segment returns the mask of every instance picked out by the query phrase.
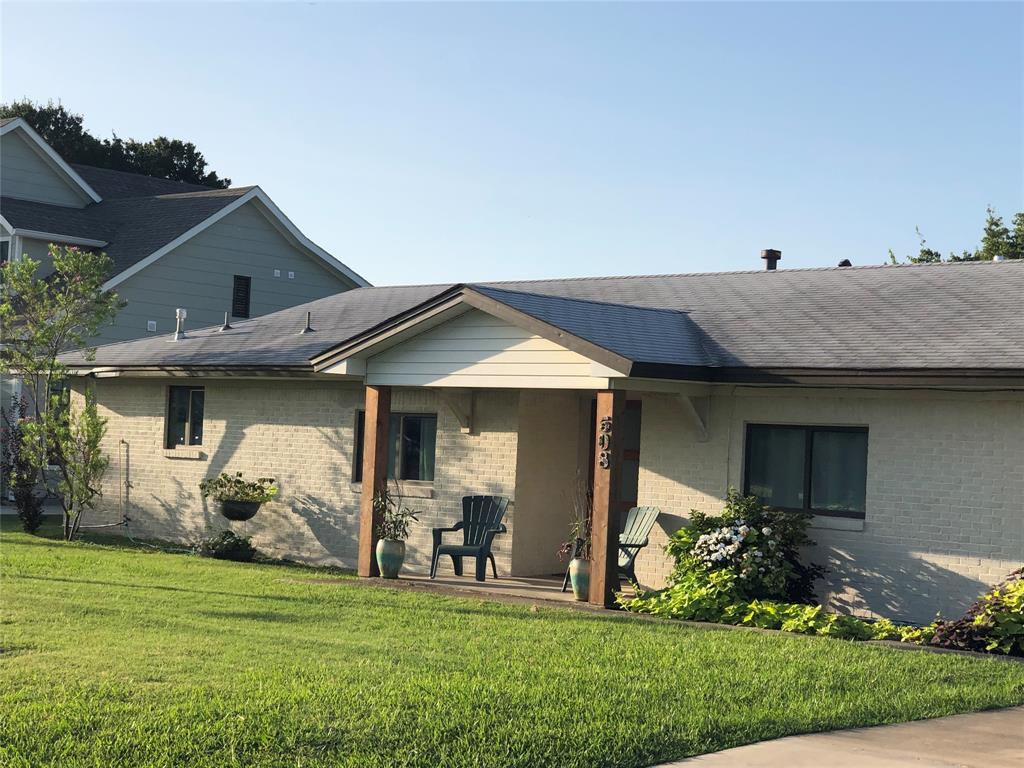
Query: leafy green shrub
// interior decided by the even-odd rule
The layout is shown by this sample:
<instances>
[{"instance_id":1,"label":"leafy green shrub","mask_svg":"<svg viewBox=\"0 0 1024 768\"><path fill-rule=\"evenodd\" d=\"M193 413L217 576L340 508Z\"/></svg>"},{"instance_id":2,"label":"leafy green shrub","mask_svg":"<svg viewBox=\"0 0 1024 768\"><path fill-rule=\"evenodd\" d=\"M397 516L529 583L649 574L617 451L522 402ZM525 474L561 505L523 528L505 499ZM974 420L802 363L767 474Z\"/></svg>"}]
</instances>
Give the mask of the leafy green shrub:
<instances>
[{"instance_id":1,"label":"leafy green shrub","mask_svg":"<svg viewBox=\"0 0 1024 768\"><path fill-rule=\"evenodd\" d=\"M212 497L216 501L234 501L264 503L271 501L276 495L278 491L275 478L259 478L253 481L244 480L242 472L236 472L233 476L223 472L217 478L206 478L199 483L202 498Z\"/></svg>"},{"instance_id":2,"label":"leafy green shrub","mask_svg":"<svg viewBox=\"0 0 1024 768\"><path fill-rule=\"evenodd\" d=\"M825 573L819 566L800 564L799 548L811 543L806 533L810 520L803 514L769 509L754 498L730 489L722 515L712 516L693 511L689 525L672 535L665 549L676 561L666 589L627 598L620 594L617 603L626 610L682 620L716 622L852 640L888 640L964 650L998 652L1024 656L1024 567L1013 572L1006 580L981 597L962 618L955 621L938 620L924 627L898 625L889 620L867 621L851 616L829 612L811 603L813 582Z\"/></svg>"},{"instance_id":3,"label":"leafy green shrub","mask_svg":"<svg viewBox=\"0 0 1024 768\"><path fill-rule=\"evenodd\" d=\"M672 535L665 550L677 562L669 580L673 585L694 569L731 572L737 577L736 586L741 595L748 599L783 599L796 602L813 602L813 583L825 573L822 567L800 563L799 549L813 543L807 535L810 517L805 514L768 508L754 496L744 496L734 489L729 489L723 511L720 515L707 515L695 510L691 514L690 523Z\"/></svg>"},{"instance_id":4,"label":"leafy green shrub","mask_svg":"<svg viewBox=\"0 0 1024 768\"><path fill-rule=\"evenodd\" d=\"M218 534L201 540L196 547L197 554L204 557L242 562L251 562L258 556L258 550L252 545L250 537L240 537L230 530L225 530Z\"/></svg>"},{"instance_id":5,"label":"leafy green shrub","mask_svg":"<svg viewBox=\"0 0 1024 768\"><path fill-rule=\"evenodd\" d=\"M692 570L679 574L676 583L668 589L648 593L632 598L618 597L619 604L628 610L670 618L694 621L724 622L726 616L743 604L735 585L736 575L726 570L710 571Z\"/></svg>"},{"instance_id":6,"label":"leafy green shrub","mask_svg":"<svg viewBox=\"0 0 1024 768\"><path fill-rule=\"evenodd\" d=\"M962 618L952 621L937 621L934 626L934 635L927 641L933 646L963 650L998 652L1018 656L1024 656L1024 567L1011 573L1004 581L982 596L970 607Z\"/></svg>"},{"instance_id":7,"label":"leafy green shrub","mask_svg":"<svg viewBox=\"0 0 1024 768\"><path fill-rule=\"evenodd\" d=\"M921 644L927 641L931 634L931 628L903 627L886 620L871 622L851 616L827 612L821 606L766 600L743 601L736 585L737 577L729 571L720 569L708 571L693 570L682 573L676 583L666 589L629 598L620 595L617 602L626 610L682 620L715 622L851 640L892 639Z\"/></svg>"}]
</instances>

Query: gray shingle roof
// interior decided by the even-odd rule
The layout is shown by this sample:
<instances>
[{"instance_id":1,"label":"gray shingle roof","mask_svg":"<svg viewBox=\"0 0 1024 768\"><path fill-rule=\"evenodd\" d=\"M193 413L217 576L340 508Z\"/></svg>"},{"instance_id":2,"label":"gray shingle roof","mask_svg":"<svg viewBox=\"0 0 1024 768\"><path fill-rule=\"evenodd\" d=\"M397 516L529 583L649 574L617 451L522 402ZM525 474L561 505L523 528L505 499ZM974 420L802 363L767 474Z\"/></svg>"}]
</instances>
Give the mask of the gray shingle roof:
<instances>
[{"instance_id":1,"label":"gray shingle roof","mask_svg":"<svg viewBox=\"0 0 1024 768\"><path fill-rule=\"evenodd\" d=\"M72 168L105 200L119 198L146 197L168 194L209 191L217 188L184 182L152 177L136 173L107 169L72 163Z\"/></svg>"},{"instance_id":2,"label":"gray shingle roof","mask_svg":"<svg viewBox=\"0 0 1024 768\"><path fill-rule=\"evenodd\" d=\"M253 187L244 187L216 190L201 187L197 190L156 196L106 199L83 208L70 208L5 197L0 198L0 213L16 228L105 241L109 243L104 249L114 262L115 273L121 272L149 255L247 193Z\"/></svg>"},{"instance_id":3,"label":"gray shingle roof","mask_svg":"<svg viewBox=\"0 0 1024 768\"><path fill-rule=\"evenodd\" d=\"M470 286L493 299L641 364L701 367L708 369L937 370L941 369L1024 370L1024 262L1006 262L816 269L506 282ZM99 347L93 366L308 367L308 360L456 286L436 285L357 289L238 324L231 332L217 333L215 329L190 332L189 340L174 342L158 337ZM316 334L298 336L307 310L312 312ZM85 362L78 352L66 357L69 363Z\"/></svg>"},{"instance_id":4,"label":"gray shingle roof","mask_svg":"<svg viewBox=\"0 0 1024 768\"><path fill-rule=\"evenodd\" d=\"M492 286L472 286L475 290L504 304L631 360L662 364L696 366L707 366L711 363L702 346L700 331L684 312L670 309L640 307L589 299L568 298L557 295L499 289Z\"/></svg>"}]
</instances>

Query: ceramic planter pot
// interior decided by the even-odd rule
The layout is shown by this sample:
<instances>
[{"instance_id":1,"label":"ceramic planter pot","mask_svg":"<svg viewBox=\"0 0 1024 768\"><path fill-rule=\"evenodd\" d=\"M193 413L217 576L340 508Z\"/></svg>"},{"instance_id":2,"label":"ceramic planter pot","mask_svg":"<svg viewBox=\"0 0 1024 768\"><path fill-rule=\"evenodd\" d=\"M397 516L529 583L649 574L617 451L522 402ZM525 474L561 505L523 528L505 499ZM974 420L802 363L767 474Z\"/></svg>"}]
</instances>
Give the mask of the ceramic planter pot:
<instances>
[{"instance_id":1,"label":"ceramic planter pot","mask_svg":"<svg viewBox=\"0 0 1024 768\"><path fill-rule=\"evenodd\" d=\"M255 502L231 500L224 500L216 502L219 512L226 518L233 521L245 521L251 519L258 511L261 505L261 502Z\"/></svg>"},{"instance_id":2,"label":"ceramic planter pot","mask_svg":"<svg viewBox=\"0 0 1024 768\"><path fill-rule=\"evenodd\" d=\"M376 557L381 577L387 579L396 579L404 562L405 550L405 541L387 540L382 539L376 545Z\"/></svg>"},{"instance_id":3,"label":"ceramic planter pot","mask_svg":"<svg viewBox=\"0 0 1024 768\"><path fill-rule=\"evenodd\" d=\"M569 567L570 579L574 595L577 601L585 601L589 599L590 567L590 561L579 558L575 558L571 560Z\"/></svg>"}]
</instances>

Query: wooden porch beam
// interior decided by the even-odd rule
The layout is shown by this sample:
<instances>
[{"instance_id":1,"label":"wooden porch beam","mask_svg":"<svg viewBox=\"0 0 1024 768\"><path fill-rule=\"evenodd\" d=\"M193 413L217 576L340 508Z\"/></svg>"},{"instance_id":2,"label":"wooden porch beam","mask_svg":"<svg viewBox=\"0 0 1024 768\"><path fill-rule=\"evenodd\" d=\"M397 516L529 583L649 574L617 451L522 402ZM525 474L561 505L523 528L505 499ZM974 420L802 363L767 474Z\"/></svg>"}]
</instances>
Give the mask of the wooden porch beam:
<instances>
[{"instance_id":1,"label":"wooden porch beam","mask_svg":"<svg viewBox=\"0 0 1024 768\"><path fill-rule=\"evenodd\" d=\"M374 510L374 496L386 488L388 460L388 439L391 405L391 388L387 386L377 386L367 385L366 389L361 500L357 574L361 577L370 577L380 575L375 555L377 540L377 528L380 521Z\"/></svg>"},{"instance_id":2,"label":"wooden porch beam","mask_svg":"<svg viewBox=\"0 0 1024 768\"><path fill-rule=\"evenodd\" d=\"M589 598L589 603L608 607L614 604L614 591L618 588L618 532L619 522L616 518L617 503L620 497L620 485L626 392L621 389L597 392L595 433L592 526L592 555Z\"/></svg>"}]
</instances>

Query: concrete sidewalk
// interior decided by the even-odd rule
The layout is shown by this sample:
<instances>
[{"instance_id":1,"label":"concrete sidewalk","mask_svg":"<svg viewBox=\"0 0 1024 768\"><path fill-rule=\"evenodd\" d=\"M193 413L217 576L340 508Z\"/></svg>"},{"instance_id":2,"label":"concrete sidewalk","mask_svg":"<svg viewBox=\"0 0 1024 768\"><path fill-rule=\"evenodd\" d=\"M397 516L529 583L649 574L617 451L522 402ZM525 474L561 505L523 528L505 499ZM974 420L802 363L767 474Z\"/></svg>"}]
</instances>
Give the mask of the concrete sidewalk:
<instances>
[{"instance_id":1,"label":"concrete sidewalk","mask_svg":"<svg viewBox=\"0 0 1024 768\"><path fill-rule=\"evenodd\" d=\"M660 768L766 768L778 766L788 768L999 768L1024 768L1024 707L1012 708L901 724L789 737L726 750L665 765Z\"/></svg>"}]
</instances>

